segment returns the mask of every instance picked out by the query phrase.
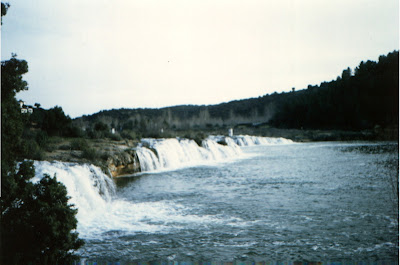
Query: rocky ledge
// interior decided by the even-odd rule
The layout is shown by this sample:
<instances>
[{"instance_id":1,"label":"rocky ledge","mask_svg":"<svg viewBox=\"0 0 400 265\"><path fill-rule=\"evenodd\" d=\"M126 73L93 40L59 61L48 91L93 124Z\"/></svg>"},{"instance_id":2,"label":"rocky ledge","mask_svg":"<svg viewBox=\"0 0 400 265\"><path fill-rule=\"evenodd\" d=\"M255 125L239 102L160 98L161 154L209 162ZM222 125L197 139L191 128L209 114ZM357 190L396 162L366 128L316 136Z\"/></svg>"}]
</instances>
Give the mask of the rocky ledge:
<instances>
[{"instance_id":1,"label":"rocky ledge","mask_svg":"<svg viewBox=\"0 0 400 265\"><path fill-rule=\"evenodd\" d=\"M141 171L140 164L137 155L135 151L131 149L127 149L127 150L116 152L111 153L107 160L106 165L112 177L116 177L124 175L130 175Z\"/></svg>"},{"instance_id":2,"label":"rocky ledge","mask_svg":"<svg viewBox=\"0 0 400 265\"><path fill-rule=\"evenodd\" d=\"M125 175L130 175L141 171L140 164L135 149L137 142L131 141L114 141L106 139L99 139L95 140L85 139L66 139L62 138L53 140L50 150L44 156L45 160L50 161L57 161L81 163L89 163L98 166L106 173L113 177L117 177Z\"/></svg>"}]
</instances>

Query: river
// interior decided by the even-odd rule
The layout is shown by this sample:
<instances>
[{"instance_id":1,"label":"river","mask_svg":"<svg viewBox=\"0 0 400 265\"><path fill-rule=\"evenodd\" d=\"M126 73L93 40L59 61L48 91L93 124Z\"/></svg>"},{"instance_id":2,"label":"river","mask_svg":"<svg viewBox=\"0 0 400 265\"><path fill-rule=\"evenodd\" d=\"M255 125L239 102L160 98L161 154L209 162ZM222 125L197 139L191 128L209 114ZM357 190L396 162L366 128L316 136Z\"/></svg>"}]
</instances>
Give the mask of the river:
<instances>
[{"instance_id":1,"label":"river","mask_svg":"<svg viewBox=\"0 0 400 265\"><path fill-rule=\"evenodd\" d=\"M395 188L398 171L398 144L393 142L319 142L246 146L240 147L241 153L219 160L154 171L116 179L111 183L107 180L95 180L98 194L93 194L90 187L72 194L74 202L78 207L78 231L87 244L77 252L86 262L119 262L123 264L133 261L179 261L183 262L216 261L224 262L237 261L323 261L370 262L385 261L398 264L398 208ZM37 164L40 173L50 168L49 164ZM87 167L88 172L95 172L95 168ZM77 168L81 175L83 168ZM80 184L80 189L87 184Z\"/></svg>"}]
</instances>

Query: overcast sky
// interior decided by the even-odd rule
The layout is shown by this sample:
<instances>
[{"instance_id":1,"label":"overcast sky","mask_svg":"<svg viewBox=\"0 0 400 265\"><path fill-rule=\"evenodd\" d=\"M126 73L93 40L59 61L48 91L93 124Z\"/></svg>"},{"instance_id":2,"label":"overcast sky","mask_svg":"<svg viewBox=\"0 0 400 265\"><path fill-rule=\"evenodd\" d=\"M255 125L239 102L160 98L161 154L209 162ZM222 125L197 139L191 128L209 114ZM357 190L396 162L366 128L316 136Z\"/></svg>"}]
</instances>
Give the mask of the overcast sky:
<instances>
[{"instance_id":1,"label":"overcast sky","mask_svg":"<svg viewBox=\"0 0 400 265\"><path fill-rule=\"evenodd\" d=\"M58 105L71 117L94 113L104 109L121 108L158 107L187 104L213 104L291 90L293 86L298 90L336 78L349 65L353 70L362 60L378 60L379 56L399 49L399 0L227 0L79 0L8 0L11 6L8 13L3 19L1 46L1 60L9 59L12 52L28 62L30 72L24 76L29 84L29 91L20 93L16 96L32 105L37 102L48 108Z\"/></svg>"}]
</instances>

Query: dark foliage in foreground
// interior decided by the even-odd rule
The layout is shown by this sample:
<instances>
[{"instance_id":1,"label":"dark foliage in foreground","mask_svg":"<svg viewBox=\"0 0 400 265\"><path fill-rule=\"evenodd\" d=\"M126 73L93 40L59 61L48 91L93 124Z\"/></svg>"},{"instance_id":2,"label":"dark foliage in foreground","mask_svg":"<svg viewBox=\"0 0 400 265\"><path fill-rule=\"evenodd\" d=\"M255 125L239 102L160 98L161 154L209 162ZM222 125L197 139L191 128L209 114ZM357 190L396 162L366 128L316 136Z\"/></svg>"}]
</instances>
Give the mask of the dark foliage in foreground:
<instances>
[{"instance_id":1,"label":"dark foliage in foreground","mask_svg":"<svg viewBox=\"0 0 400 265\"><path fill-rule=\"evenodd\" d=\"M67 190L64 185L58 182L56 178L46 175L38 182L34 184L30 180L35 174L35 170L32 162L24 162L19 165L19 171L15 174L9 174L6 178L7 185L3 189L2 208L1 206L2 216L1 229L2 251L1 255L3 264L56 264L69 262L73 260L74 256L70 250L78 249L83 244L82 240L78 239L78 233L72 232L76 229L77 221L75 217L77 210L72 207L68 202Z\"/></svg>"},{"instance_id":2,"label":"dark foliage in foreground","mask_svg":"<svg viewBox=\"0 0 400 265\"><path fill-rule=\"evenodd\" d=\"M1 62L1 118L2 122L1 157L1 196L0 200L1 220L0 226L1 236L1 245L0 264L65 264L73 259L73 250L78 249L83 243L75 232L77 221L75 216L77 211L72 205L68 204L68 198L65 186L50 176L45 176L39 181L33 184L32 179L36 176L33 162L23 161L29 154L32 145L45 145L47 134L42 132L36 134L36 138L32 143L23 138L24 128L29 119L27 114L22 114L18 103L15 97L17 93L28 88L22 77L28 70L28 65L26 61L17 59L15 54L11 59ZM2 3L2 17L6 13L3 9L9 6Z\"/></svg>"}]
</instances>

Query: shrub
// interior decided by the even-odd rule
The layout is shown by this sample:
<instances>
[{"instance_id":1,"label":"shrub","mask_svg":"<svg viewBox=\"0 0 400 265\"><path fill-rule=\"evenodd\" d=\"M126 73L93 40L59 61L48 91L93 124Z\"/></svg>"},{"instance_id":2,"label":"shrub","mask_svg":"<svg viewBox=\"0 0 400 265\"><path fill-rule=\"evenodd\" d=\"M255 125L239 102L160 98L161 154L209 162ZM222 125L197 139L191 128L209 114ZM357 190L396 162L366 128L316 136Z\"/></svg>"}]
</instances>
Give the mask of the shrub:
<instances>
[{"instance_id":1,"label":"shrub","mask_svg":"<svg viewBox=\"0 0 400 265\"><path fill-rule=\"evenodd\" d=\"M37 143L41 148L46 149L48 145L48 136L46 132L41 130L37 132L35 136L35 139Z\"/></svg>"},{"instance_id":2,"label":"shrub","mask_svg":"<svg viewBox=\"0 0 400 265\"><path fill-rule=\"evenodd\" d=\"M100 132L89 129L88 131L87 129L87 134L89 138L93 139L97 139L101 138L101 134Z\"/></svg>"},{"instance_id":3,"label":"shrub","mask_svg":"<svg viewBox=\"0 0 400 265\"><path fill-rule=\"evenodd\" d=\"M57 148L60 150L71 150L71 148L72 150L71 145L62 145Z\"/></svg>"},{"instance_id":4,"label":"shrub","mask_svg":"<svg viewBox=\"0 0 400 265\"><path fill-rule=\"evenodd\" d=\"M103 152L100 156L101 159L105 161L107 161L108 157L109 159L110 154L106 152Z\"/></svg>"},{"instance_id":5,"label":"shrub","mask_svg":"<svg viewBox=\"0 0 400 265\"><path fill-rule=\"evenodd\" d=\"M27 139L22 142L22 150L25 155L25 158L36 160L43 160L44 158L44 153L35 140L31 139Z\"/></svg>"},{"instance_id":6,"label":"shrub","mask_svg":"<svg viewBox=\"0 0 400 265\"><path fill-rule=\"evenodd\" d=\"M89 148L85 148L82 153L82 158L85 158L89 160L96 160L98 157L98 155L95 149L93 148L87 147Z\"/></svg>"},{"instance_id":7,"label":"shrub","mask_svg":"<svg viewBox=\"0 0 400 265\"><path fill-rule=\"evenodd\" d=\"M80 127L71 125L71 126L68 127L66 131L65 135L69 137L73 137L75 138L82 137L86 134L85 133Z\"/></svg>"},{"instance_id":8,"label":"shrub","mask_svg":"<svg viewBox=\"0 0 400 265\"><path fill-rule=\"evenodd\" d=\"M115 134L110 133L107 137L112 140L117 141L123 140L122 139L122 138L119 134Z\"/></svg>"},{"instance_id":9,"label":"shrub","mask_svg":"<svg viewBox=\"0 0 400 265\"><path fill-rule=\"evenodd\" d=\"M89 146L86 140L81 138L77 139L75 139L71 141L70 145L70 149L75 150L84 150L88 148L89 148Z\"/></svg>"},{"instance_id":10,"label":"shrub","mask_svg":"<svg viewBox=\"0 0 400 265\"><path fill-rule=\"evenodd\" d=\"M140 134L138 134L134 131L129 130L125 130L121 132L120 135L122 138L132 140L138 139L140 138Z\"/></svg>"},{"instance_id":11,"label":"shrub","mask_svg":"<svg viewBox=\"0 0 400 265\"><path fill-rule=\"evenodd\" d=\"M102 122L97 122L94 126L95 131L109 131L109 126L106 124Z\"/></svg>"}]
</instances>

